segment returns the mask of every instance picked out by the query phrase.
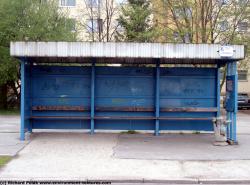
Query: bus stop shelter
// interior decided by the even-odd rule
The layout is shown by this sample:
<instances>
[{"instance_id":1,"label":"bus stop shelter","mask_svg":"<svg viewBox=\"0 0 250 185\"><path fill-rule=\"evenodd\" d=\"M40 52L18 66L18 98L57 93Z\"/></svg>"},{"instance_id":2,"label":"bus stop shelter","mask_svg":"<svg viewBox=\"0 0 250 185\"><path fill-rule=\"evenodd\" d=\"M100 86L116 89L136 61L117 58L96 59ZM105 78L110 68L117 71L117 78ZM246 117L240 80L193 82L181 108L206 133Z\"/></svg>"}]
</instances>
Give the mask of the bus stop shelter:
<instances>
[{"instance_id":1,"label":"bus stop shelter","mask_svg":"<svg viewBox=\"0 0 250 185\"><path fill-rule=\"evenodd\" d=\"M227 65L226 92L226 118L228 123L226 134L228 140L232 143L237 143L236 128L237 102L237 61L244 59L244 46L237 45L227 46L212 44L172 44L150 43L111 43L89 42L11 42L11 55L19 59L21 63L21 140L25 140L25 133L30 132L34 129L88 129L92 135L97 130L152 130L156 136L163 130L180 131L186 130L193 131L213 131L213 119L220 117L220 68ZM115 66L110 64L121 64Z\"/></svg>"}]
</instances>

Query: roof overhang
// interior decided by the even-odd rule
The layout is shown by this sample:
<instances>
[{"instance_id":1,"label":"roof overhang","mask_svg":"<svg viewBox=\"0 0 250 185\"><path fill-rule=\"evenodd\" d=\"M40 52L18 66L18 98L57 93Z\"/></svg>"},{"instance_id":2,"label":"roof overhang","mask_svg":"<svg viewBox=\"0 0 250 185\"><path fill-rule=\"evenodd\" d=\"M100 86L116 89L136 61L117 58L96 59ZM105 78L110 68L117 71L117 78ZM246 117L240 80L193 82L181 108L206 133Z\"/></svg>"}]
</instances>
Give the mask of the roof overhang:
<instances>
[{"instance_id":1,"label":"roof overhang","mask_svg":"<svg viewBox=\"0 0 250 185\"><path fill-rule=\"evenodd\" d=\"M216 44L180 44L158 43L147 43L103 42L11 42L10 52L12 56L19 58L25 58L29 61L39 63L37 62L48 63L52 62L59 63L92 63L94 58L96 63L118 63L141 64L151 64L156 63L157 59L163 64L224 64L230 61L238 61L244 59L244 45L231 45L233 53L230 57L221 56L219 52L223 46Z\"/></svg>"}]
</instances>

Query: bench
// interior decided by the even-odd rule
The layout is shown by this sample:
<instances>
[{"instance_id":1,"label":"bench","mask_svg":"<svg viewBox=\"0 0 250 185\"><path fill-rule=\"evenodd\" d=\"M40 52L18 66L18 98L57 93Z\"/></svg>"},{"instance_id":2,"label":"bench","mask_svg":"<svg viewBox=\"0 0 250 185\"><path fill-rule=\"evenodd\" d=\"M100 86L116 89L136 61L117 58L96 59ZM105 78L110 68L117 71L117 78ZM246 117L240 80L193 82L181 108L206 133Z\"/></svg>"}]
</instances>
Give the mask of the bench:
<instances>
[{"instance_id":1,"label":"bench","mask_svg":"<svg viewBox=\"0 0 250 185\"><path fill-rule=\"evenodd\" d=\"M162 116L158 118L153 116L95 116L94 119L97 120L157 120L155 119L162 120L213 120L213 117L170 117ZM33 106L31 111L65 111L86 112L90 112L90 107L76 106ZM95 107L95 111L98 112L154 112L155 110L154 108L150 107L99 107ZM195 112L199 113L206 112L213 112L213 113L217 112L217 108L195 108L191 107L189 108L185 107L187 108L162 108L161 107L160 112ZM79 120L89 120L92 118L89 116L31 116L30 119L58 119Z\"/></svg>"}]
</instances>

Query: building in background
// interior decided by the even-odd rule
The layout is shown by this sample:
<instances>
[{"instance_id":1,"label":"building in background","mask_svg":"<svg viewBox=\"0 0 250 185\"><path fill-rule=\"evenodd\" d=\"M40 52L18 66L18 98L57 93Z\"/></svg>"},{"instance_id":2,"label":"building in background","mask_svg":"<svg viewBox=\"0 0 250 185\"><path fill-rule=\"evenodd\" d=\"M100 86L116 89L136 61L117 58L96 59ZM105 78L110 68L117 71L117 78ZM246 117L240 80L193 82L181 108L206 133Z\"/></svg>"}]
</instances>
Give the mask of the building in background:
<instances>
[{"instance_id":1,"label":"building in background","mask_svg":"<svg viewBox=\"0 0 250 185\"><path fill-rule=\"evenodd\" d=\"M69 26L71 26L73 31L77 31L78 35L78 40L83 41L104 41L106 42L114 40L115 32L120 28L117 21L118 15L119 17L120 8L124 1L122 0L59 0L59 4L60 10L68 14L69 18L72 20Z\"/></svg>"}]
</instances>

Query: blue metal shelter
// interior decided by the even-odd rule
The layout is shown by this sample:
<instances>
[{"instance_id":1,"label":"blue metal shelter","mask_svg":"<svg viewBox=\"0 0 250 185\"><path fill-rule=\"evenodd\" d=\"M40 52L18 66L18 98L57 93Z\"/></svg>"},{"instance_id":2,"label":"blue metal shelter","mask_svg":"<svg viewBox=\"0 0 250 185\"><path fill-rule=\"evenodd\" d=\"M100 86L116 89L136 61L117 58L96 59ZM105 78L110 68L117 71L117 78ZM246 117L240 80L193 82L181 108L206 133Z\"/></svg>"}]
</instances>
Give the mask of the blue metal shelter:
<instances>
[{"instance_id":1,"label":"blue metal shelter","mask_svg":"<svg viewBox=\"0 0 250 185\"><path fill-rule=\"evenodd\" d=\"M11 55L20 59L21 63L21 79L22 83L21 94L21 140L25 140L25 131L32 132L33 129L88 129L92 135L98 129L115 130L153 130L156 136L163 130L182 130L213 131L213 118L220 117L220 68L227 64L227 119L230 123L227 130L227 137L232 143L237 142L236 133L237 91L237 61L244 59L244 46L235 45L231 46L226 46L203 44L170 44L148 43L99 43L77 42L11 42ZM122 64L118 68L107 64Z\"/></svg>"}]
</instances>

